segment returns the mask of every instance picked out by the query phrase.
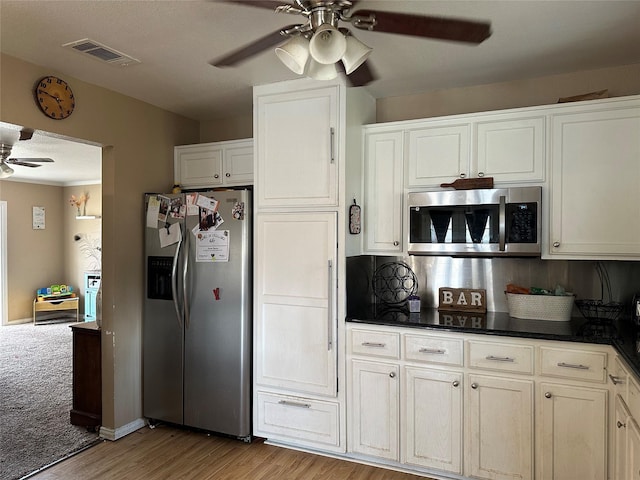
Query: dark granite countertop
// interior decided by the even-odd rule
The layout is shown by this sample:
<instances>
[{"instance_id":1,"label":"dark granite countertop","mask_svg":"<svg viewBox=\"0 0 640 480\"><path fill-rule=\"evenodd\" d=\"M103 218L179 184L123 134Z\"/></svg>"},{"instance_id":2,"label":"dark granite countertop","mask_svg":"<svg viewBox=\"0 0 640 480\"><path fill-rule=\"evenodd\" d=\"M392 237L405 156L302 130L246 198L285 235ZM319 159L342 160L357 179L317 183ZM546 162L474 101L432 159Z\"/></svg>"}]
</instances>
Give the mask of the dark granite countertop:
<instances>
[{"instance_id":1,"label":"dark granite countertop","mask_svg":"<svg viewBox=\"0 0 640 480\"><path fill-rule=\"evenodd\" d=\"M640 380L640 329L627 317L615 321L601 320L587 320L581 317L575 317L568 321L528 320L511 317L505 312L488 312L484 314L453 312L440 312L435 309L424 309L418 313L411 313L404 307L379 306L371 304L361 306L348 312L346 321L356 323L425 329L436 331L467 333L574 342L612 345L626 361Z\"/></svg>"}]
</instances>

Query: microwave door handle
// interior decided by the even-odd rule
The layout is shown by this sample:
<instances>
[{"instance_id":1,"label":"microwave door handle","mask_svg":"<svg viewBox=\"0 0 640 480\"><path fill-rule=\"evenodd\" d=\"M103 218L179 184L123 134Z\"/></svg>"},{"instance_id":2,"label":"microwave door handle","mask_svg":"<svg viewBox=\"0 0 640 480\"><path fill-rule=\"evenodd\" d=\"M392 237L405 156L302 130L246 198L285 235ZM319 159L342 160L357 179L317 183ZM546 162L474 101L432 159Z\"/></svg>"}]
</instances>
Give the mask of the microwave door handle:
<instances>
[{"instance_id":1,"label":"microwave door handle","mask_svg":"<svg viewBox=\"0 0 640 480\"><path fill-rule=\"evenodd\" d=\"M506 249L506 196L500 196L499 199L499 251L504 252Z\"/></svg>"}]
</instances>

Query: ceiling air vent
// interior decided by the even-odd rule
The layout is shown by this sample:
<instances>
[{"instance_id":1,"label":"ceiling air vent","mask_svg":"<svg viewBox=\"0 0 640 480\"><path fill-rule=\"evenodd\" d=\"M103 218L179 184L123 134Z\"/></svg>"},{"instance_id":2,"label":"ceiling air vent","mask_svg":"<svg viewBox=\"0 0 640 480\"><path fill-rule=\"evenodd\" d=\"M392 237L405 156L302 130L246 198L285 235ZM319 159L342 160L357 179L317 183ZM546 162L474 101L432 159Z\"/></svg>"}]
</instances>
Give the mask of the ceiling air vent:
<instances>
[{"instance_id":1,"label":"ceiling air vent","mask_svg":"<svg viewBox=\"0 0 640 480\"><path fill-rule=\"evenodd\" d=\"M65 48L70 48L80 53L87 55L104 62L111 64L122 66L127 66L141 63L141 61L114 49L87 38L84 39L67 43L61 46Z\"/></svg>"}]
</instances>

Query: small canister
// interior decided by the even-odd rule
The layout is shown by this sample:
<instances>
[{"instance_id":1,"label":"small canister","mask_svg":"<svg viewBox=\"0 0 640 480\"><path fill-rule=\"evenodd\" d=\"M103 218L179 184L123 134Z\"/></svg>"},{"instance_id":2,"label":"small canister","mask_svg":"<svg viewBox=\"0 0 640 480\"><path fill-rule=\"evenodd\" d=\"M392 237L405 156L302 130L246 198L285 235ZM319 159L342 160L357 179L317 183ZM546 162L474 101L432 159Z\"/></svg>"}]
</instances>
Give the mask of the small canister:
<instances>
[{"instance_id":1,"label":"small canister","mask_svg":"<svg viewBox=\"0 0 640 480\"><path fill-rule=\"evenodd\" d=\"M420 297L416 295L412 295L410 296L409 296L407 300L408 300L409 312L412 313L420 312Z\"/></svg>"}]
</instances>

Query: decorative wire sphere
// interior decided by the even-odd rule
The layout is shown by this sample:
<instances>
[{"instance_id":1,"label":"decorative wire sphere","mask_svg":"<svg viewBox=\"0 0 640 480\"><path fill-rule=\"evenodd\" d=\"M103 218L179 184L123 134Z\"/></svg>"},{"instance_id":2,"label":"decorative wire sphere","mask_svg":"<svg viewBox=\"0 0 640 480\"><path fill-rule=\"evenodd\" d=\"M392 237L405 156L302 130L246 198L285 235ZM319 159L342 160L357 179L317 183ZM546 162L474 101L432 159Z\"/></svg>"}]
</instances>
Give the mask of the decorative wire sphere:
<instances>
[{"instance_id":1,"label":"decorative wire sphere","mask_svg":"<svg viewBox=\"0 0 640 480\"><path fill-rule=\"evenodd\" d=\"M409 296L413 295L417 292L418 286L417 278L411 268L403 262L391 262L380 265L375 271L373 277L372 284L374 295L383 303L389 305L397 305L406 302Z\"/></svg>"}]
</instances>

